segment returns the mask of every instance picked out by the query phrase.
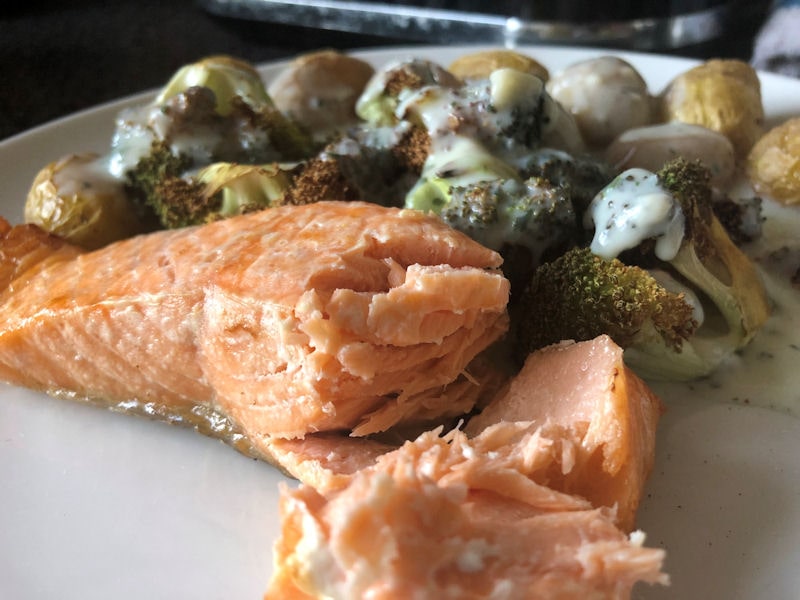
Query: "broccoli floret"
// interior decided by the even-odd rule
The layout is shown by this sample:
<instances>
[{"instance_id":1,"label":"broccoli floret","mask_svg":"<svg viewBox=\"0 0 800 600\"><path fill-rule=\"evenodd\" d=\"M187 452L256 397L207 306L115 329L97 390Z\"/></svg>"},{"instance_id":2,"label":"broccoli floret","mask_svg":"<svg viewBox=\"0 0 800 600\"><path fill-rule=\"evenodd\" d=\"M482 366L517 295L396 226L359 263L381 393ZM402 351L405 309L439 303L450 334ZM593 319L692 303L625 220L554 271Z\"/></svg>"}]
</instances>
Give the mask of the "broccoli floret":
<instances>
[{"instance_id":1,"label":"broccoli floret","mask_svg":"<svg viewBox=\"0 0 800 600\"><path fill-rule=\"evenodd\" d=\"M686 220L685 235L676 255L667 262L676 271L710 303L706 314L713 314L712 308L718 310L723 319L720 332L726 337L717 344L725 344L731 349L740 348L748 343L768 318L771 310L764 285L754 263L732 242L713 210L709 171L698 162L689 162L679 159L668 164L658 172L659 181L679 201Z\"/></svg>"},{"instance_id":2,"label":"broccoli floret","mask_svg":"<svg viewBox=\"0 0 800 600\"><path fill-rule=\"evenodd\" d=\"M570 200L563 188L556 187L541 179L534 179L521 182L513 179L477 182L471 185L450 187L450 200L441 210L440 217L451 226L462 231L489 248L500 250L506 245L523 246L528 249L534 263L538 264L542 257L554 249L562 250L575 242L578 230L577 220Z\"/></svg>"},{"instance_id":3,"label":"broccoli floret","mask_svg":"<svg viewBox=\"0 0 800 600\"><path fill-rule=\"evenodd\" d=\"M506 68L494 71L488 79L474 80L459 86L427 85L417 90L407 91L394 109L394 118L404 120L426 129L432 140L436 154L443 147L448 146L452 137L469 138L503 160L514 163L521 157L544 146L557 148L573 153L585 150L573 120L548 94L542 80L532 74Z\"/></svg>"},{"instance_id":4,"label":"broccoli floret","mask_svg":"<svg viewBox=\"0 0 800 600\"><path fill-rule=\"evenodd\" d=\"M257 166L226 163L214 163L203 168L193 176L166 178L157 185L152 196L154 211L165 228L176 228L207 223L254 211L272 207L284 203L284 196L291 184L291 175L276 165Z\"/></svg>"},{"instance_id":5,"label":"broccoli floret","mask_svg":"<svg viewBox=\"0 0 800 600\"><path fill-rule=\"evenodd\" d=\"M421 127L411 126L406 128L398 127L397 132L399 138L397 142L391 146L390 151L393 159L401 172L417 177L421 175L431 151L431 140L429 132Z\"/></svg>"},{"instance_id":6,"label":"broccoli floret","mask_svg":"<svg viewBox=\"0 0 800 600\"><path fill-rule=\"evenodd\" d=\"M585 152L585 146L574 118L546 92L544 81L537 76L510 68L502 68L491 73L485 95L487 104L485 112L494 115L494 119L499 129L500 136L486 142L491 146L497 146L499 141L506 146L506 152L519 153L520 149L529 151L544 147L559 149L574 154ZM480 101L472 105L480 107ZM497 147L496 151L503 151L502 147Z\"/></svg>"},{"instance_id":7,"label":"broccoli floret","mask_svg":"<svg viewBox=\"0 0 800 600\"><path fill-rule=\"evenodd\" d=\"M523 178L541 177L555 185L568 187L576 213L583 214L593 198L607 185L613 180L615 173L610 165L590 155L572 155L566 152L549 148L542 148L524 156L516 163Z\"/></svg>"},{"instance_id":8,"label":"broccoli floret","mask_svg":"<svg viewBox=\"0 0 800 600\"><path fill-rule=\"evenodd\" d=\"M460 230L484 245L500 252L504 259L503 270L511 282L513 291L520 290L538 265L562 253L579 242L579 227L567 189L555 186L540 178L531 178L524 182L512 179L479 182L463 187L452 187L450 200L441 211L440 217L453 228Z\"/></svg>"},{"instance_id":9,"label":"broccoli floret","mask_svg":"<svg viewBox=\"0 0 800 600\"><path fill-rule=\"evenodd\" d=\"M405 196L417 180L427 151L427 139L424 131L405 123L395 127L373 128L358 128L330 143L316 156L302 163L289 194L290 201L297 203L324 200L361 200L388 206L402 206Z\"/></svg>"},{"instance_id":10,"label":"broccoli floret","mask_svg":"<svg viewBox=\"0 0 800 600\"><path fill-rule=\"evenodd\" d=\"M596 228L591 247L539 268L524 296L519 327L522 347L529 351L539 344L585 335L574 323L596 334L609 332L626 350L627 361L644 377L688 380L710 373L728 356L749 342L769 316L770 308L764 286L753 263L734 245L712 210L708 171L699 164L676 159L656 174L640 170L625 172L594 198L583 220ZM656 292L642 269L665 274L654 279L667 292ZM627 287L639 294L631 302ZM676 293L689 308L674 300ZM691 307L692 319L685 319ZM667 321L658 323L656 316Z\"/></svg>"},{"instance_id":11,"label":"broccoli floret","mask_svg":"<svg viewBox=\"0 0 800 600\"><path fill-rule=\"evenodd\" d=\"M567 339L580 341L592 339L601 334L607 334L629 354L637 351L657 361L659 372L680 375L687 370L701 370L705 367L687 345L698 327L695 308L685 293L670 291L645 269L627 265L615 258L607 260L595 255L586 247L572 249L551 262L541 265L535 272L521 299L517 315L519 322L515 329L521 357L537 349Z\"/></svg>"},{"instance_id":12,"label":"broccoli floret","mask_svg":"<svg viewBox=\"0 0 800 600\"><path fill-rule=\"evenodd\" d=\"M513 168L488 154L474 153L460 153L467 165L455 160L442 174L451 177L436 177L421 181L407 196L405 207L436 213L450 226L463 232L480 243L499 252L504 258L503 270L512 283L512 289L524 283L538 264L557 255L578 242L580 230L567 188L553 185L542 178L531 178L525 181L518 179Z\"/></svg>"},{"instance_id":13,"label":"broccoli floret","mask_svg":"<svg viewBox=\"0 0 800 600\"><path fill-rule=\"evenodd\" d=\"M406 208L434 212L438 214L450 202L453 188L458 187L462 188L481 182L504 180L520 180L517 170L513 166L491 153L480 143L469 137L454 137L446 148L439 152L432 159L427 161L420 178L406 196L404 204Z\"/></svg>"},{"instance_id":14,"label":"broccoli floret","mask_svg":"<svg viewBox=\"0 0 800 600\"><path fill-rule=\"evenodd\" d=\"M343 171L341 162L332 157L319 156L311 159L298 167L298 173L287 193L286 203L298 205L306 204L324 200L345 201L364 200L362 192L351 182Z\"/></svg>"},{"instance_id":15,"label":"broccoli floret","mask_svg":"<svg viewBox=\"0 0 800 600\"><path fill-rule=\"evenodd\" d=\"M139 159L134 167L126 173L125 177L127 193L142 216L154 216L157 194L157 188L166 181L179 178L192 166L193 162L191 158L183 154L173 152L167 143L160 141L152 141L150 152Z\"/></svg>"}]
</instances>

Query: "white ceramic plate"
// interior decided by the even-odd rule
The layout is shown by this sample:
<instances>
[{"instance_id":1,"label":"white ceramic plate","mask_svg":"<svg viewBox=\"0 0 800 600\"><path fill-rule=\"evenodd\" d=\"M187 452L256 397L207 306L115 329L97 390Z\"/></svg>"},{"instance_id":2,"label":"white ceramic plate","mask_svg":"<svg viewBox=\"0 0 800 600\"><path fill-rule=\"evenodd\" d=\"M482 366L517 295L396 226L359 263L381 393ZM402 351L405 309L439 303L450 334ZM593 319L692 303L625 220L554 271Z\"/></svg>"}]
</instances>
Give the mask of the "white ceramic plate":
<instances>
[{"instance_id":1,"label":"white ceramic plate","mask_svg":"<svg viewBox=\"0 0 800 600\"><path fill-rule=\"evenodd\" d=\"M277 486L284 479L269 466L241 456L221 443L185 430L5 386L0 393L0 597L18 599L231 599L260 598L270 574L272 544L278 533ZM702 397L674 397L660 427L657 462L640 515L640 525L648 534L648 544L666 547L673 584L669 589L636 588L635 598L726 599L795 598L800 581L800 421L765 409L704 401ZM13 222L20 221L26 192L36 172L46 163L72 151L106 151L118 109L148 99L148 93L76 114L0 143L0 213ZM767 75L762 80L766 108L773 122L800 113L800 82ZM674 75L693 65L687 60L623 53L645 76L653 91L659 91ZM404 55L426 56L446 65L466 48L419 48L359 53L377 64ZM530 52L553 71L601 51L531 47ZM281 64L263 67L264 76L271 78Z\"/></svg>"}]
</instances>

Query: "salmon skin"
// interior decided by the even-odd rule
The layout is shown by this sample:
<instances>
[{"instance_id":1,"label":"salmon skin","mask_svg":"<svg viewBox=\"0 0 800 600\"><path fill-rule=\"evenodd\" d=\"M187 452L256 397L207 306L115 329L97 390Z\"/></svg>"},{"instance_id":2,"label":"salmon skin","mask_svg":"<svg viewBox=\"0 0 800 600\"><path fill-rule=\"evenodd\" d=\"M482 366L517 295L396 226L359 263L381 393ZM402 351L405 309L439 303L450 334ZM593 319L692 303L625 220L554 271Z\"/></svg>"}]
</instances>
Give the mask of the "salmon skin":
<instances>
[{"instance_id":1,"label":"salmon skin","mask_svg":"<svg viewBox=\"0 0 800 600\"><path fill-rule=\"evenodd\" d=\"M143 405L162 416L208 413L223 416L258 446L263 439L304 437L307 433L356 429L364 435L404 422L420 410L430 417L454 412L442 388L460 376L472 358L506 332L509 284L500 271L501 257L426 214L356 202L323 202L309 205L281 207L197 227L146 234L86 254L26 226L0 228L0 276L5 289L0 294L0 377L8 382L54 393L67 393L116 405L127 403Z\"/></svg>"}]
</instances>

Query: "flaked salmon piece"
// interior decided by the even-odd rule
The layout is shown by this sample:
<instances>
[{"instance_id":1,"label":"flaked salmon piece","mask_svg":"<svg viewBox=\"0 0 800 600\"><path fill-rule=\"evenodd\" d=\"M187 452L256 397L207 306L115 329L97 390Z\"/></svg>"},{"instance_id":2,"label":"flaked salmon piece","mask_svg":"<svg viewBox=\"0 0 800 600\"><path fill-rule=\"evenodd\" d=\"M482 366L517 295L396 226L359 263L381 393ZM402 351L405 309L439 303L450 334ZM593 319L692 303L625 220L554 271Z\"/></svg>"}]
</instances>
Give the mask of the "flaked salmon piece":
<instances>
[{"instance_id":1,"label":"flaked salmon piece","mask_svg":"<svg viewBox=\"0 0 800 600\"><path fill-rule=\"evenodd\" d=\"M135 237L86 254L70 248L71 256L55 261L41 260L0 292L0 377L8 382L54 392L63 391L116 403L133 400L156 404L162 412L207 409L223 414L253 440L260 436L299 437L315 431L350 430L388 403L398 409L381 412L380 427L389 427L424 405L433 412L450 410L427 400L441 397L441 387L455 380L473 357L505 332L509 283L501 274L499 256L428 215L365 203L327 202L276 208L202 226Z\"/></svg>"},{"instance_id":2,"label":"flaked salmon piece","mask_svg":"<svg viewBox=\"0 0 800 600\"><path fill-rule=\"evenodd\" d=\"M301 439L269 438L263 441L261 448L268 457L288 475L324 494L346 487L354 474L373 465L379 457L395 449L397 447L370 438L354 437L342 432L327 432L310 434Z\"/></svg>"},{"instance_id":3,"label":"flaked salmon piece","mask_svg":"<svg viewBox=\"0 0 800 600\"><path fill-rule=\"evenodd\" d=\"M346 488L322 494L309 486L281 490L282 533L275 546L274 570L266 596L268 600L314 598L357 599L511 599L544 598L553 599L628 598L636 581L666 584L669 578L662 572L663 550L643 547L643 533L625 534L615 525L612 508L593 508L587 500L537 484L525 473L534 465L548 464L553 442L535 425L520 422L495 424L471 440L458 429L441 436L441 430L431 431L378 458L373 465L354 473Z\"/></svg>"},{"instance_id":4,"label":"flaked salmon piece","mask_svg":"<svg viewBox=\"0 0 800 600\"><path fill-rule=\"evenodd\" d=\"M502 422L529 421L554 431L554 426L562 432L553 436L560 447L554 454L554 463L535 474L537 481L570 494L578 494L586 498L595 506L616 506L618 523L626 532L634 528L636 512L648 477L654 463L657 424L663 409L660 401L641 379L623 364L623 351L606 335L580 343L563 342L530 354L520 372L502 392L477 416L470 420L466 428L468 434L475 435L491 425Z\"/></svg>"},{"instance_id":5,"label":"flaked salmon piece","mask_svg":"<svg viewBox=\"0 0 800 600\"><path fill-rule=\"evenodd\" d=\"M360 426L352 432L330 432L307 435L303 438L288 439L265 436L256 441L255 454L266 457L288 475L324 493L345 487L356 472L374 464L378 457L399 447L406 441L447 421L451 421L453 425L463 421L463 416L475 406L481 406L493 396L509 376L508 368L500 363L496 348L490 348L473 359L458 379L442 388L438 395L432 395L421 405L415 407L413 414L404 414L404 423L372 437L352 437L361 433ZM384 408L366 417L366 423L374 427L380 416L398 410L397 404L389 401ZM405 411L407 404L398 409Z\"/></svg>"}]
</instances>

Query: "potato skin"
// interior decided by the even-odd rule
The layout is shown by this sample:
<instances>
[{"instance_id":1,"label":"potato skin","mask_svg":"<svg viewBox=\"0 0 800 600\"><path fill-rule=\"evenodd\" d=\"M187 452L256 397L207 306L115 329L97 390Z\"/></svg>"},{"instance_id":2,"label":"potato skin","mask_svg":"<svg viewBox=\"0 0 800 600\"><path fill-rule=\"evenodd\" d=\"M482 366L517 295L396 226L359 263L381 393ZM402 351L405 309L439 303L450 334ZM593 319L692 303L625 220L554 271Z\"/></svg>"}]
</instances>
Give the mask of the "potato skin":
<instances>
[{"instance_id":1,"label":"potato skin","mask_svg":"<svg viewBox=\"0 0 800 600\"><path fill-rule=\"evenodd\" d=\"M451 73L462 80L475 79L485 79L495 70L503 68L512 68L538 77L546 82L549 78L549 71L540 63L531 57L513 50L501 49L495 49L466 54L454 60L448 68Z\"/></svg>"},{"instance_id":2,"label":"potato skin","mask_svg":"<svg viewBox=\"0 0 800 600\"><path fill-rule=\"evenodd\" d=\"M583 138L590 146L600 149L605 147L626 130L651 124L653 117L653 100L643 76L628 62L612 55L603 55L572 64L553 76L547 84L547 92L575 118Z\"/></svg>"},{"instance_id":3,"label":"potato skin","mask_svg":"<svg viewBox=\"0 0 800 600\"><path fill-rule=\"evenodd\" d=\"M758 75L747 63L734 59L712 59L679 75L667 87L661 95L661 115L663 120L700 125L723 134L730 140L739 159L746 157L756 140L763 134L764 122L764 112Z\"/></svg>"},{"instance_id":4,"label":"potato skin","mask_svg":"<svg viewBox=\"0 0 800 600\"><path fill-rule=\"evenodd\" d=\"M43 229L87 250L93 250L114 242L148 230L151 226L142 220L125 194L122 183L103 173L98 164L100 157L92 153L68 155L47 165L39 171L28 194L24 210L25 222L35 224Z\"/></svg>"},{"instance_id":5,"label":"potato skin","mask_svg":"<svg viewBox=\"0 0 800 600\"><path fill-rule=\"evenodd\" d=\"M701 126L678 122L670 122L632 129L625 132L609 145L604 154L605 159L619 171L631 168L642 168L655 172L671 160L681 156L690 161L699 160L710 170L712 186L724 190L732 180L736 171L736 163L733 146L726 136Z\"/></svg>"},{"instance_id":6,"label":"potato skin","mask_svg":"<svg viewBox=\"0 0 800 600\"><path fill-rule=\"evenodd\" d=\"M795 117L773 128L758 140L748 155L747 164L747 172L753 186L756 191L786 204L800 205L800 117Z\"/></svg>"},{"instance_id":7,"label":"potato skin","mask_svg":"<svg viewBox=\"0 0 800 600\"><path fill-rule=\"evenodd\" d=\"M343 53L331 50L322 50L298 56L270 84L267 91L279 110L289 115L313 134L326 131L333 127L356 121L355 104L375 70L369 63Z\"/></svg>"}]
</instances>

